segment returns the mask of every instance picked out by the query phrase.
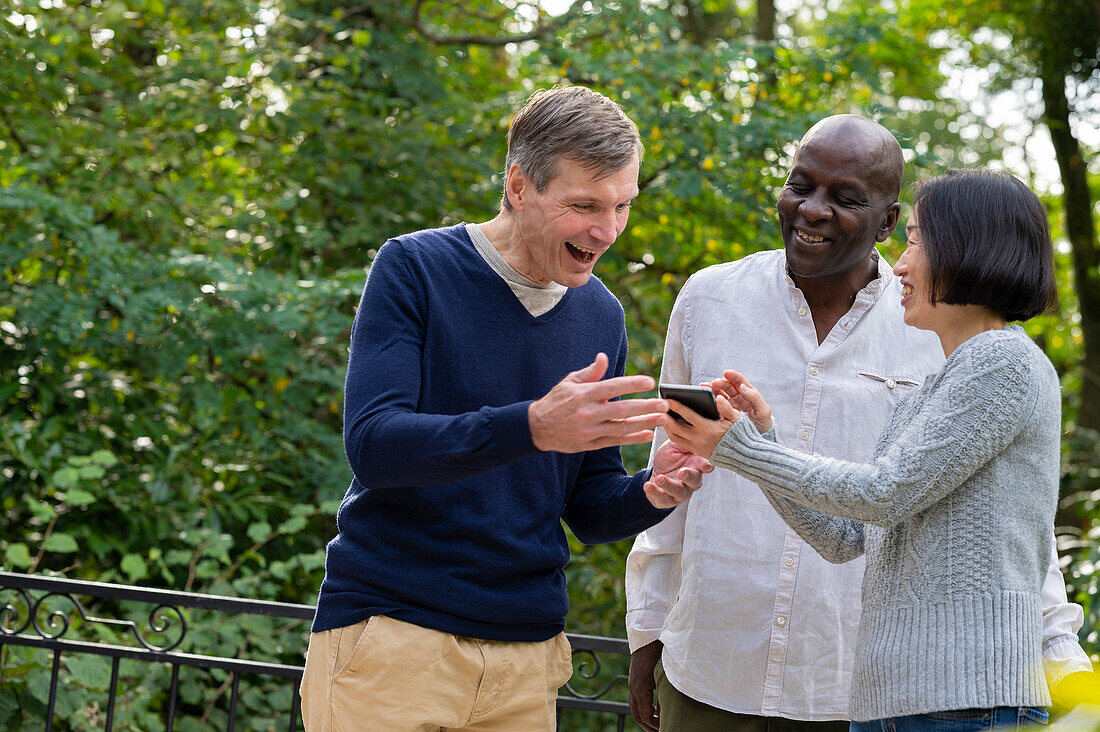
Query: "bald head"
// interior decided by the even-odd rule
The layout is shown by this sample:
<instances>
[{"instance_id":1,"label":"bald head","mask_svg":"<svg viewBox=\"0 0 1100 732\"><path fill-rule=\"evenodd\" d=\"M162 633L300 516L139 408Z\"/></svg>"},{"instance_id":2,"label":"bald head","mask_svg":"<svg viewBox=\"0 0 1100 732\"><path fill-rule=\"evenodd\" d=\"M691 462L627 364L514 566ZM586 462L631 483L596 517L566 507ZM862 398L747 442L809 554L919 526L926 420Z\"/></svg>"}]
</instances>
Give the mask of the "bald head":
<instances>
[{"instance_id":1,"label":"bald head","mask_svg":"<svg viewBox=\"0 0 1100 732\"><path fill-rule=\"evenodd\" d=\"M900 193L904 174L904 159L901 146L892 133L879 123L865 117L849 114L840 114L824 118L809 129L800 141L795 157L796 162L800 153L810 147L835 153L847 152L859 156L861 166L869 173L867 183L874 188L876 194L891 201L896 201Z\"/></svg>"},{"instance_id":2,"label":"bald head","mask_svg":"<svg viewBox=\"0 0 1100 732\"><path fill-rule=\"evenodd\" d=\"M900 144L886 129L871 120L853 115L838 115L824 119L809 130L800 142L777 203L789 271L800 287L817 287L819 295L837 296L844 301L877 275L876 243L885 241L895 230L900 210L899 196L904 166Z\"/></svg>"}]
</instances>

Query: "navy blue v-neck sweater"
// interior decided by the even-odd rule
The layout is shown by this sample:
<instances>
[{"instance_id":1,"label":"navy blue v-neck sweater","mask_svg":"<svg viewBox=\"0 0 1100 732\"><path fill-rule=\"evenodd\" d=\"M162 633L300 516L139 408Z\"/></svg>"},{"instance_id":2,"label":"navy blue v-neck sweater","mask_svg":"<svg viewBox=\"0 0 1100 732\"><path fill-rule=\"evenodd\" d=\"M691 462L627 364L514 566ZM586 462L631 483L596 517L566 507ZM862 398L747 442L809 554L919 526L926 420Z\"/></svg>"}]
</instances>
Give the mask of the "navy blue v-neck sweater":
<instances>
[{"instance_id":1,"label":"navy blue v-neck sweater","mask_svg":"<svg viewBox=\"0 0 1100 732\"><path fill-rule=\"evenodd\" d=\"M413 233L387 241L373 262L353 325L344 407L344 444L354 477L337 514L338 534L328 545L325 574L313 627L314 632L351 625L377 613L457 635L504 641L541 641L563 630L567 604L564 569L570 554L561 519L587 544L619 540L654 525L669 512L652 508L641 488L650 471L626 476L617 447L576 454L541 452L533 446L527 419L528 407L569 373L590 364L599 351L610 356L609 376L623 374L627 348L623 308L597 278L567 292L553 310L534 318L478 253L462 225Z\"/></svg>"}]
</instances>

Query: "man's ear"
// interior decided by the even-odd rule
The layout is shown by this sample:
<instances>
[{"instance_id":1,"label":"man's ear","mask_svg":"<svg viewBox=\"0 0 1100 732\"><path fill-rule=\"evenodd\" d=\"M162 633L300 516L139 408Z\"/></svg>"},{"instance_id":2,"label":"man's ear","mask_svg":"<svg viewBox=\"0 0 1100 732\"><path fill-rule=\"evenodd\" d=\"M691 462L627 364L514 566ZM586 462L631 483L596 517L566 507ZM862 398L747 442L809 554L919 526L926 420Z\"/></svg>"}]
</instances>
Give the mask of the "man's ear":
<instances>
[{"instance_id":1,"label":"man's ear","mask_svg":"<svg viewBox=\"0 0 1100 732\"><path fill-rule=\"evenodd\" d=\"M509 202L514 210L522 210L525 204L525 200L534 191L534 187L522 172L518 162L513 162L507 173L506 192Z\"/></svg>"},{"instance_id":2,"label":"man's ear","mask_svg":"<svg viewBox=\"0 0 1100 732\"><path fill-rule=\"evenodd\" d=\"M901 206L899 202L894 202L887 210L884 214L879 228L876 234L876 241L881 242L885 241L892 235L895 230L899 220Z\"/></svg>"}]
</instances>

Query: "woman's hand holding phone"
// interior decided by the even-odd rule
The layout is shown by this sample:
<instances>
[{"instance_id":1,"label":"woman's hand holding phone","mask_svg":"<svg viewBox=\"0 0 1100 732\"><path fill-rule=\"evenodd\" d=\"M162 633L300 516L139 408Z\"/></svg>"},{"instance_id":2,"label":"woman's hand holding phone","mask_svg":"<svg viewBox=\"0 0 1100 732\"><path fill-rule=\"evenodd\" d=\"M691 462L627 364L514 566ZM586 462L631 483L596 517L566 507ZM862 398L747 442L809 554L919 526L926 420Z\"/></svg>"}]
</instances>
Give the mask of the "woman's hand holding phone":
<instances>
[{"instance_id":1,"label":"woman's hand holding phone","mask_svg":"<svg viewBox=\"0 0 1100 732\"><path fill-rule=\"evenodd\" d=\"M702 457L709 458L724 434L744 413L762 434L772 427L771 409L762 396L741 373L727 369L721 379L716 379L707 385L714 395L714 403L718 418L708 418L677 399L669 384L662 395L671 402L669 414L665 415L663 426L670 439L683 449L687 449Z\"/></svg>"},{"instance_id":2,"label":"woman's hand holding phone","mask_svg":"<svg viewBox=\"0 0 1100 732\"><path fill-rule=\"evenodd\" d=\"M707 419L690 407L673 398L669 398L670 410L663 418L663 426L668 436L676 445L697 455L708 459L726 431L740 417L740 413L732 406L724 394L718 394L715 398L715 405L718 415L718 419ZM678 414L682 419L677 419L672 413Z\"/></svg>"}]
</instances>

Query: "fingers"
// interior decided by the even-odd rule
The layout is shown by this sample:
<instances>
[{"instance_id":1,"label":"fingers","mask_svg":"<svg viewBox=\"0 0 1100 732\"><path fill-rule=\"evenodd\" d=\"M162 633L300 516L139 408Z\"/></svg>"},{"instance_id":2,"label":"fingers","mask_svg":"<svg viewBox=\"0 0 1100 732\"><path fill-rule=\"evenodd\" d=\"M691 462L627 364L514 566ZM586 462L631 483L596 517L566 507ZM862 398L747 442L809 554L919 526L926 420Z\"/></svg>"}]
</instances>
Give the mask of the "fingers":
<instances>
[{"instance_id":1,"label":"fingers","mask_svg":"<svg viewBox=\"0 0 1100 732\"><path fill-rule=\"evenodd\" d=\"M723 394L729 398L735 397L737 393L736 389L730 382L723 378L720 378L703 385L709 386L716 396L719 394Z\"/></svg>"},{"instance_id":2,"label":"fingers","mask_svg":"<svg viewBox=\"0 0 1100 732\"><path fill-rule=\"evenodd\" d=\"M652 700L653 692L649 691L646 695L646 699L636 701L634 694L630 699L631 714L637 724L646 732L659 732L659 721Z\"/></svg>"},{"instance_id":3,"label":"fingers","mask_svg":"<svg viewBox=\"0 0 1100 732\"><path fill-rule=\"evenodd\" d=\"M617 399L625 394L653 390L655 383L652 377L643 375L602 379L607 367L607 357L601 352L589 366L569 374L543 397L532 402L528 410L528 423L533 444L540 450L572 453L625 444L635 444L652 440L654 428L661 424L668 403L662 399Z\"/></svg>"},{"instance_id":4,"label":"fingers","mask_svg":"<svg viewBox=\"0 0 1100 732\"><path fill-rule=\"evenodd\" d=\"M606 379L593 383L585 385L586 395L594 399L607 401L614 398L621 397L627 394L650 391L654 389L656 384L652 377L645 375L635 375L631 376L623 376Z\"/></svg>"},{"instance_id":5,"label":"fingers","mask_svg":"<svg viewBox=\"0 0 1100 732\"><path fill-rule=\"evenodd\" d=\"M732 423L737 421L741 417L741 412L734 408L724 394L716 397L716 404L721 418L727 420Z\"/></svg>"},{"instance_id":6,"label":"fingers","mask_svg":"<svg viewBox=\"0 0 1100 732\"><path fill-rule=\"evenodd\" d=\"M690 450L684 447L683 440L676 437L678 436L683 437L683 428L688 426L680 422L670 413L665 415L663 420L660 426L664 431L671 450L677 451L669 454L675 455L690 452ZM676 466L670 464L666 464L662 466L666 470ZM674 459L679 460L680 456Z\"/></svg>"},{"instance_id":7,"label":"fingers","mask_svg":"<svg viewBox=\"0 0 1100 732\"><path fill-rule=\"evenodd\" d=\"M621 445L651 443L655 437L653 431L641 431L622 435L600 438L592 441L591 445L584 448L586 450L592 450Z\"/></svg>"},{"instance_id":8,"label":"fingers","mask_svg":"<svg viewBox=\"0 0 1100 732\"><path fill-rule=\"evenodd\" d=\"M580 384L589 384L592 390L588 393L591 397L602 400L606 400L622 396L626 394L649 391L655 387L655 382L652 377L644 375L626 376L603 379L608 367L608 357L602 352L597 354L593 363L569 374L562 380Z\"/></svg>"},{"instance_id":9,"label":"fingers","mask_svg":"<svg viewBox=\"0 0 1100 732\"><path fill-rule=\"evenodd\" d=\"M665 417L663 413L647 413L630 418L605 420L590 431L581 434L590 438L591 446L585 449L600 449L609 446L652 442L654 435L653 430L657 427L662 425Z\"/></svg>"},{"instance_id":10,"label":"fingers","mask_svg":"<svg viewBox=\"0 0 1100 732\"><path fill-rule=\"evenodd\" d=\"M654 474L670 473L684 467L691 468L702 474L711 472L714 467L708 460L682 447L671 440L665 440L654 454L653 469Z\"/></svg>"},{"instance_id":11,"label":"fingers","mask_svg":"<svg viewBox=\"0 0 1100 732\"><path fill-rule=\"evenodd\" d=\"M654 507L660 509L670 508L676 505L676 501L657 485L653 480L646 482L643 486L643 490L647 498Z\"/></svg>"},{"instance_id":12,"label":"fingers","mask_svg":"<svg viewBox=\"0 0 1100 732\"><path fill-rule=\"evenodd\" d=\"M654 476L643 485L643 489L651 503L658 508L669 508L688 500L694 492L700 488L702 483L702 475L699 471L692 468L683 468L676 472L676 477L671 477L666 474Z\"/></svg>"},{"instance_id":13,"label":"fingers","mask_svg":"<svg viewBox=\"0 0 1100 732\"><path fill-rule=\"evenodd\" d=\"M591 382L595 382L601 379L607 371L608 363L608 356L604 353L600 352L596 356L592 364L571 373L564 378L578 383Z\"/></svg>"},{"instance_id":14,"label":"fingers","mask_svg":"<svg viewBox=\"0 0 1100 732\"><path fill-rule=\"evenodd\" d=\"M689 407L680 402L673 399L667 399L668 411L675 413L692 425L697 425L706 419L700 415Z\"/></svg>"},{"instance_id":15,"label":"fingers","mask_svg":"<svg viewBox=\"0 0 1100 732\"><path fill-rule=\"evenodd\" d=\"M759 432L763 433L770 429L772 425L771 409L761 393L755 387L742 377L738 389L737 398L730 400L734 406L747 414ZM735 372L728 371L727 374L741 376Z\"/></svg>"},{"instance_id":16,"label":"fingers","mask_svg":"<svg viewBox=\"0 0 1100 732\"><path fill-rule=\"evenodd\" d=\"M604 419L613 420L624 420L645 415L655 417L668 411L668 403L665 399L650 398L646 399L628 399L611 402L600 406ZM660 421L654 421L649 427L657 426Z\"/></svg>"},{"instance_id":17,"label":"fingers","mask_svg":"<svg viewBox=\"0 0 1100 732\"><path fill-rule=\"evenodd\" d=\"M742 374L732 369L728 369L723 372L723 377L735 388L739 390L743 384L749 384L747 378Z\"/></svg>"},{"instance_id":18,"label":"fingers","mask_svg":"<svg viewBox=\"0 0 1100 732\"><path fill-rule=\"evenodd\" d=\"M690 426L678 421L670 414L665 416L661 426L663 427L668 437L673 443L675 447L682 451L690 452L690 448L686 446L685 440L690 436Z\"/></svg>"},{"instance_id":19,"label":"fingers","mask_svg":"<svg viewBox=\"0 0 1100 732\"><path fill-rule=\"evenodd\" d=\"M653 697L655 692L651 686L643 689L630 688L629 703L632 717L643 729L657 731L657 727L653 726L656 719Z\"/></svg>"},{"instance_id":20,"label":"fingers","mask_svg":"<svg viewBox=\"0 0 1100 732\"><path fill-rule=\"evenodd\" d=\"M702 483L702 472L694 468L685 467L679 470L676 477L680 480L684 487L693 492L701 487Z\"/></svg>"},{"instance_id":21,"label":"fingers","mask_svg":"<svg viewBox=\"0 0 1100 732\"><path fill-rule=\"evenodd\" d=\"M697 471L700 475L712 472L714 470L714 466L707 458L691 453L685 462L685 467Z\"/></svg>"},{"instance_id":22,"label":"fingers","mask_svg":"<svg viewBox=\"0 0 1100 732\"><path fill-rule=\"evenodd\" d=\"M632 652L628 676L628 695L631 714L640 727L648 732L658 732L658 717L659 711L655 702L655 684L653 669L661 654L661 646L659 641L654 641Z\"/></svg>"},{"instance_id":23,"label":"fingers","mask_svg":"<svg viewBox=\"0 0 1100 732\"><path fill-rule=\"evenodd\" d=\"M762 394L751 385L747 383L741 388L739 393L755 411L760 411L769 408Z\"/></svg>"}]
</instances>

